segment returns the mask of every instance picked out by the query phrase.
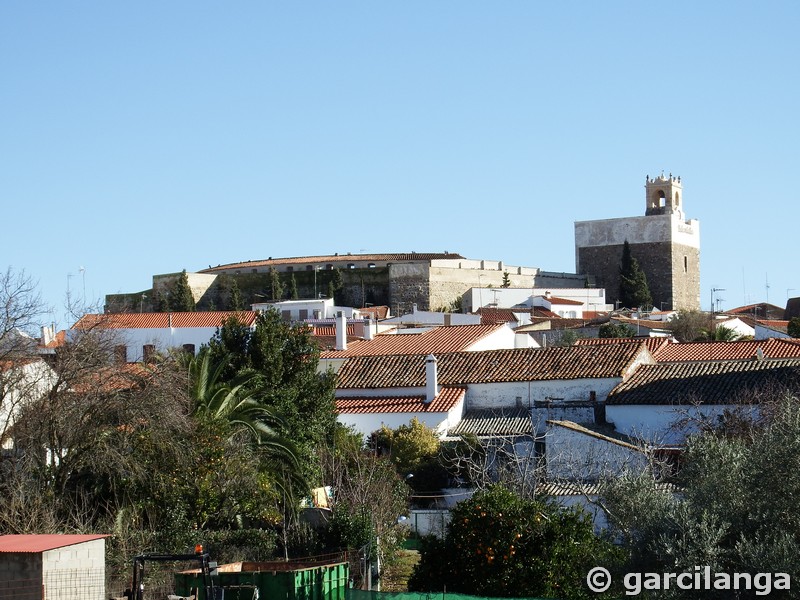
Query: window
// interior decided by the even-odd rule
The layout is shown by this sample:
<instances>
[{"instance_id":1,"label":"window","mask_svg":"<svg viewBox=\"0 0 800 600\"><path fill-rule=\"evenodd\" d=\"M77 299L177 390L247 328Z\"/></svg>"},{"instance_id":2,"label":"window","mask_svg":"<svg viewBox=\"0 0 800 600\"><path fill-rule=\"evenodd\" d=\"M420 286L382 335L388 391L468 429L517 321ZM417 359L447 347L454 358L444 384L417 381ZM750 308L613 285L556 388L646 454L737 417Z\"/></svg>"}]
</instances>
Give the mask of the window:
<instances>
[{"instance_id":1,"label":"window","mask_svg":"<svg viewBox=\"0 0 800 600\"><path fill-rule=\"evenodd\" d=\"M289 266L286 268L286 272L292 272L294 268L292 267L294 266Z\"/></svg>"},{"instance_id":2,"label":"window","mask_svg":"<svg viewBox=\"0 0 800 600\"><path fill-rule=\"evenodd\" d=\"M127 363L127 347L124 345L117 345L114 349L114 354L116 362L120 364Z\"/></svg>"},{"instance_id":3,"label":"window","mask_svg":"<svg viewBox=\"0 0 800 600\"><path fill-rule=\"evenodd\" d=\"M291 320L291 311L289 310L282 310L281 313L281 317L284 322L290 322Z\"/></svg>"},{"instance_id":4,"label":"window","mask_svg":"<svg viewBox=\"0 0 800 600\"><path fill-rule=\"evenodd\" d=\"M184 344L182 347L184 352L193 356L195 355L195 345L193 344Z\"/></svg>"},{"instance_id":5,"label":"window","mask_svg":"<svg viewBox=\"0 0 800 600\"><path fill-rule=\"evenodd\" d=\"M684 255L683 266L684 273L688 273L688 257Z\"/></svg>"},{"instance_id":6,"label":"window","mask_svg":"<svg viewBox=\"0 0 800 600\"><path fill-rule=\"evenodd\" d=\"M326 264L326 270L333 270L333 264Z\"/></svg>"},{"instance_id":7,"label":"window","mask_svg":"<svg viewBox=\"0 0 800 600\"><path fill-rule=\"evenodd\" d=\"M312 271L313 269L313 265L306 265L306 271Z\"/></svg>"},{"instance_id":8,"label":"window","mask_svg":"<svg viewBox=\"0 0 800 600\"><path fill-rule=\"evenodd\" d=\"M300 320L304 320L308 319L308 310L306 309L300 309L299 312L299 318Z\"/></svg>"},{"instance_id":9,"label":"window","mask_svg":"<svg viewBox=\"0 0 800 600\"><path fill-rule=\"evenodd\" d=\"M142 346L143 356L143 362L150 362L154 359L155 353L155 346L151 344L147 344Z\"/></svg>"},{"instance_id":10,"label":"window","mask_svg":"<svg viewBox=\"0 0 800 600\"><path fill-rule=\"evenodd\" d=\"M376 267L375 263L369 263L368 266L368 268L374 268Z\"/></svg>"},{"instance_id":11,"label":"window","mask_svg":"<svg viewBox=\"0 0 800 600\"><path fill-rule=\"evenodd\" d=\"M353 263L349 263L347 266L348 269L355 269L355 264Z\"/></svg>"}]
</instances>

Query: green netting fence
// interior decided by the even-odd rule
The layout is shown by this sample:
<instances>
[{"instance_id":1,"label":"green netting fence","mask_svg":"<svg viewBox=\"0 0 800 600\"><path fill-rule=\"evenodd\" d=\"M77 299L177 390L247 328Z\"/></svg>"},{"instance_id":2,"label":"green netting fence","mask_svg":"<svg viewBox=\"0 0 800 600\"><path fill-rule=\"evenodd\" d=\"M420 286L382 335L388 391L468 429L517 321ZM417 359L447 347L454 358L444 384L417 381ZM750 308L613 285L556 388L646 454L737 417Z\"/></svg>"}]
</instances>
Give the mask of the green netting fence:
<instances>
[{"instance_id":1,"label":"green netting fence","mask_svg":"<svg viewBox=\"0 0 800 600\"><path fill-rule=\"evenodd\" d=\"M429 593L413 592L388 592L366 591L351 588L346 590L345 595L345 600L511 600L507 598L495 598L469 595L457 593L445 592L433 592ZM513 600L555 600L548 598L521 597Z\"/></svg>"}]
</instances>

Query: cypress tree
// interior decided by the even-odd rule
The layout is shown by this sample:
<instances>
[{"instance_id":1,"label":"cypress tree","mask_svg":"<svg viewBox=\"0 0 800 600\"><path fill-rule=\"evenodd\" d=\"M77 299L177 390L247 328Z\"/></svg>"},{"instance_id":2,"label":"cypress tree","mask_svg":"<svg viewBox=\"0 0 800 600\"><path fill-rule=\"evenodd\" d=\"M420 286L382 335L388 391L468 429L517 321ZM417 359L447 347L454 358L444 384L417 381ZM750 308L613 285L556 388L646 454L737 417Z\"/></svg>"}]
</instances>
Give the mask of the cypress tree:
<instances>
[{"instance_id":1,"label":"cypress tree","mask_svg":"<svg viewBox=\"0 0 800 600\"><path fill-rule=\"evenodd\" d=\"M177 312L191 312L195 310L195 301L190 287L186 270L184 269L171 288L169 301L170 309Z\"/></svg>"},{"instance_id":2,"label":"cypress tree","mask_svg":"<svg viewBox=\"0 0 800 600\"><path fill-rule=\"evenodd\" d=\"M272 299L273 301L277 301L282 299L284 291L283 285L280 278L280 274L273 268L270 268L270 283Z\"/></svg>"},{"instance_id":3,"label":"cypress tree","mask_svg":"<svg viewBox=\"0 0 800 600\"><path fill-rule=\"evenodd\" d=\"M629 308L649 308L652 304L652 300L645 273L641 268L637 260L632 256L629 243L626 239L623 248L623 252L619 270L620 274L620 288L619 292L622 305Z\"/></svg>"},{"instance_id":4,"label":"cypress tree","mask_svg":"<svg viewBox=\"0 0 800 600\"><path fill-rule=\"evenodd\" d=\"M291 274L289 285L289 293L290 299L295 300L299 299L299 295L298 291L297 282L294 273Z\"/></svg>"},{"instance_id":5,"label":"cypress tree","mask_svg":"<svg viewBox=\"0 0 800 600\"><path fill-rule=\"evenodd\" d=\"M236 279L234 278L231 285L230 290L230 297L229 304L230 310L238 311L242 311L244 309L244 305L241 293Z\"/></svg>"}]
</instances>

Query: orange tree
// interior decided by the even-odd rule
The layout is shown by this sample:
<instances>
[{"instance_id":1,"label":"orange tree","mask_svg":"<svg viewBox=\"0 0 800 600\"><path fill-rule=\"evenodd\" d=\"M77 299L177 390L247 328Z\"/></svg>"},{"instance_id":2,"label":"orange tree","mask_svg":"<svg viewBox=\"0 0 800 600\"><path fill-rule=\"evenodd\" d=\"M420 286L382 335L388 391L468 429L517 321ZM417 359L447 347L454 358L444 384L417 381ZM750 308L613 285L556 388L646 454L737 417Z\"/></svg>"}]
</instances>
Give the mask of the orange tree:
<instances>
[{"instance_id":1,"label":"orange tree","mask_svg":"<svg viewBox=\"0 0 800 600\"><path fill-rule=\"evenodd\" d=\"M565 509L547 501L521 498L502 486L493 486L454 507L444 538L425 538L420 550L421 559L409 582L409 589L427 592L447 590L467 594L500 597L554 597L563 599L604 597L589 591L585 584L587 574L594 566L603 566L612 570L621 560L620 552L610 542L595 535L591 520L586 514L575 509Z\"/></svg>"}]
</instances>

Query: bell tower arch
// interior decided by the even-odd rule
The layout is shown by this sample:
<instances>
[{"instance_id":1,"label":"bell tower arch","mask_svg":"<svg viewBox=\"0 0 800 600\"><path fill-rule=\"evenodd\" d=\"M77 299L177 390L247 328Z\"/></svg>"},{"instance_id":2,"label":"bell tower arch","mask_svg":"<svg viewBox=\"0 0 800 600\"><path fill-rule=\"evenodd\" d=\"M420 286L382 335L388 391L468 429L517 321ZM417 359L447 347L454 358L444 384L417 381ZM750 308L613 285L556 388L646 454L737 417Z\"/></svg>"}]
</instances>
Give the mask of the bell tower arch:
<instances>
[{"instance_id":1,"label":"bell tower arch","mask_svg":"<svg viewBox=\"0 0 800 600\"><path fill-rule=\"evenodd\" d=\"M675 177L670 173L668 177L664 177L663 171L660 176L652 178L646 175L646 210L645 215L649 216L653 215L674 214L682 215L682 192L681 177Z\"/></svg>"}]
</instances>

